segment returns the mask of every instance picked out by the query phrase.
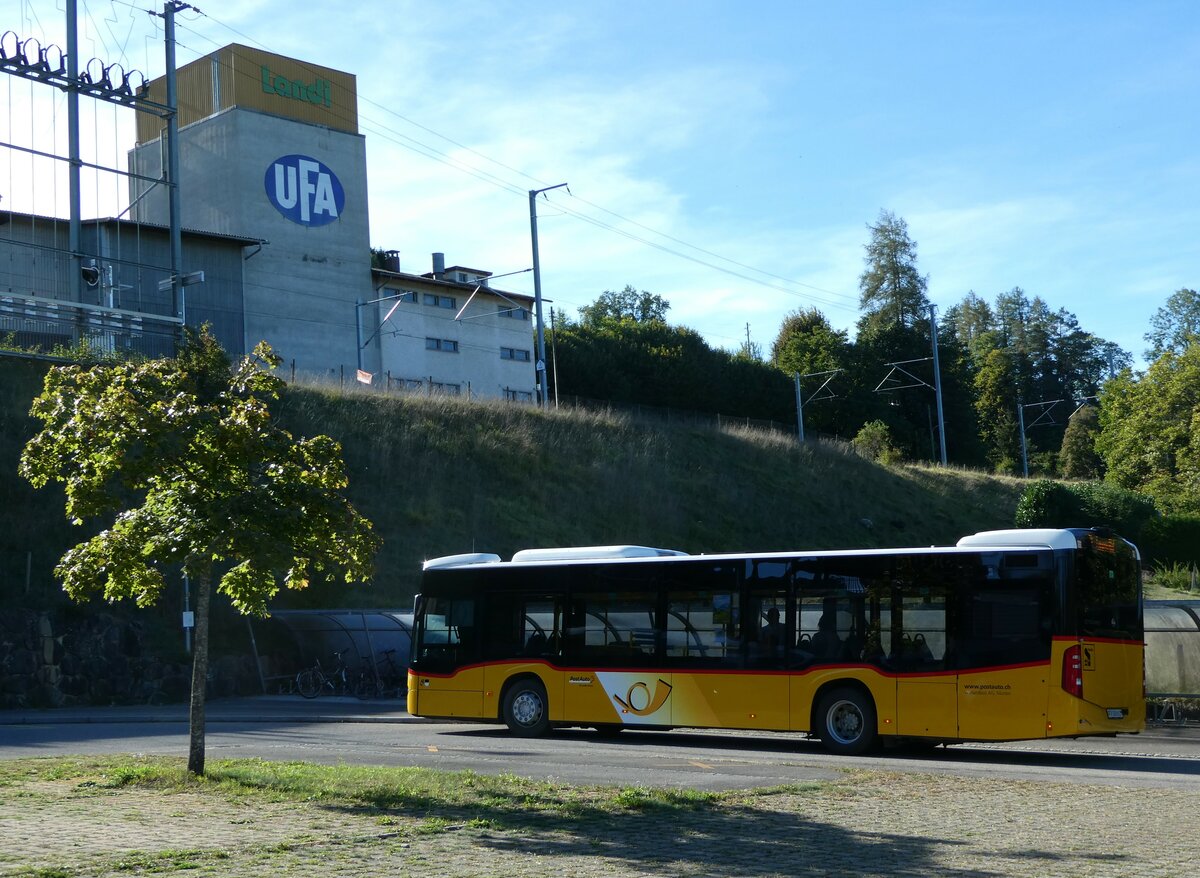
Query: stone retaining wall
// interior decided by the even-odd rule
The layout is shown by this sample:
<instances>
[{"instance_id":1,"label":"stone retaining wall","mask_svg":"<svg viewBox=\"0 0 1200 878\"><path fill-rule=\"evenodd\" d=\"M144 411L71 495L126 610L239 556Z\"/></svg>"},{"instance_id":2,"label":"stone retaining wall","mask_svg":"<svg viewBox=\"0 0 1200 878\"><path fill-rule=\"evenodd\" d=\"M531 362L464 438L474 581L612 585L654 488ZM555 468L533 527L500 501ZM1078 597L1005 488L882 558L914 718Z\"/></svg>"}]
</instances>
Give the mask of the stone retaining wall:
<instances>
[{"instance_id":1,"label":"stone retaining wall","mask_svg":"<svg viewBox=\"0 0 1200 878\"><path fill-rule=\"evenodd\" d=\"M185 702L190 692L191 662L185 657L162 658L146 649L144 624L109 613L85 615L8 608L0 611L0 709L93 705ZM210 695L252 694L260 691L252 659L247 657L214 657L209 676Z\"/></svg>"}]
</instances>

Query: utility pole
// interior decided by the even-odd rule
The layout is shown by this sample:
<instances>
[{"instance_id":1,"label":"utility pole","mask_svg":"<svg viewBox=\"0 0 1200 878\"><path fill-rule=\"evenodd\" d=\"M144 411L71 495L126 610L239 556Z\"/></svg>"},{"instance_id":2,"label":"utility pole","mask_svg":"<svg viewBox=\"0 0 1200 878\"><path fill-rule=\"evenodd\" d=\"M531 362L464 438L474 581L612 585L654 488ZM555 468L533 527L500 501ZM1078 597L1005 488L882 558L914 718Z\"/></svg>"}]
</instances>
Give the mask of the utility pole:
<instances>
[{"instance_id":1,"label":"utility pole","mask_svg":"<svg viewBox=\"0 0 1200 878\"><path fill-rule=\"evenodd\" d=\"M1029 424L1029 428L1040 426L1058 426L1053 413L1058 405L1065 402L1075 405L1075 398L1067 398L1052 400L1045 400L1034 403L1022 404L1018 397L1018 420L1020 433L1023 470L1024 477L1028 478L1028 459L1027 446L1025 434L1026 428L1024 417L1024 408L1034 408L1039 410L1037 417ZM1097 396L1086 396L1081 398L1078 405L1067 418L1067 422L1082 408L1090 401L1098 400Z\"/></svg>"},{"instance_id":2,"label":"utility pole","mask_svg":"<svg viewBox=\"0 0 1200 878\"><path fill-rule=\"evenodd\" d=\"M554 376L554 406L557 410L559 406L558 381L556 347L556 342L557 332L555 322L555 311L552 306L550 310L551 328L552 332L551 336L552 348L552 360Z\"/></svg>"},{"instance_id":3,"label":"utility pole","mask_svg":"<svg viewBox=\"0 0 1200 878\"><path fill-rule=\"evenodd\" d=\"M79 114L77 0L67 0L67 77L68 141L69 163L68 167L69 185L69 238L71 285L72 299L82 304L84 287L82 274L81 237L80 123Z\"/></svg>"},{"instance_id":4,"label":"utility pole","mask_svg":"<svg viewBox=\"0 0 1200 878\"><path fill-rule=\"evenodd\" d=\"M795 372L794 377L797 413L798 439L801 444L805 441L805 435L803 417L803 410L800 377L799 373Z\"/></svg>"},{"instance_id":5,"label":"utility pole","mask_svg":"<svg viewBox=\"0 0 1200 878\"><path fill-rule=\"evenodd\" d=\"M548 408L548 396L546 382L546 360L538 242L536 200L538 195L555 189L567 187L567 183L528 191L530 215L535 302L537 359L536 368L537 384L540 404L543 409Z\"/></svg>"},{"instance_id":6,"label":"utility pole","mask_svg":"<svg viewBox=\"0 0 1200 878\"><path fill-rule=\"evenodd\" d=\"M937 409L941 464L946 467L947 461L946 441L938 349L936 317L936 306L931 303L929 309L932 344L932 352L935 382L935 390Z\"/></svg>"},{"instance_id":7,"label":"utility pole","mask_svg":"<svg viewBox=\"0 0 1200 878\"><path fill-rule=\"evenodd\" d=\"M175 12L192 7L177 0L167 0L163 7L166 66L166 103L171 112L167 118L167 162L170 238L170 265L172 277L172 315L182 319L181 330L187 326L183 288L182 264L181 208L179 178L179 163L176 62Z\"/></svg>"},{"instance_id":8,"label":"utility pole","mask_svg":"<svg viewBox=\"0 0 1200 878\"><path fill-rule=\"evenodd\" d=\"M1018 398L1018 416L1021 448L1023 471L1023 477L1028 479L1028 462L1023 411L1025 407Z\"/></svg>"},{"instance_id":9,"label":"utility pole","mask_svg":"<svg viewBox=\"0 0 1200 878\"><path fill-rule=\"evenodd\" d=\"M841 369L834 369L821 372L804 374L794 373L795 390L797 411L798 439L802 444L805 440L805 432L803 418L803 407L804 401L802 396L801 379L819 377L825 378L815 391L811 393L808 399L809 404L820 400L838 398L829 388L830 384Z\"/></svg>"}]
</instances>

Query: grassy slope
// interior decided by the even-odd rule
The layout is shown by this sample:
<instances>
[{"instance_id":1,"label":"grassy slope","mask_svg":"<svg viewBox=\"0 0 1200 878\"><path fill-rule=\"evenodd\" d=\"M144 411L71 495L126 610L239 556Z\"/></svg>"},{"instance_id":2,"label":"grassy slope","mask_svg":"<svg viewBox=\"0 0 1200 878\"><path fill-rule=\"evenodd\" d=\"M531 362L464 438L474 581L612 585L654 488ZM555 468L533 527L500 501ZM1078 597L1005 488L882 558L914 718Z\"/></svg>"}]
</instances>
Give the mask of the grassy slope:
<instances>
[{"instance_id":1,"label":"grassy slope","mask_svg":"<svg viewBox=\"0 0 1200 878\"><path fill-rule=\"evenodd\" d=\"M964 471L912 467L884 468L868 463L839 446L811 444L799 448L791 439L749 431L690 427L641 426L624 417L446 400L402 399L307 390L290 395L283 419L298 433L326 432L343 442L356 504L375 523L385 540L378 581L369 589L374 600L413 592L422 559L466 551L493 551L505 557L521 547L637 543L701 552L945 544L975 530L1011 526L1021 483Z\"/></svg>"},{"instance_id":2,"label":"grassy slope","mask_svg":"<svg viewBox=\"0 0 1200 878\"><path fill-rule=\"evenodd\" d=\"M467 551L492 551L506 557L517 549L538 546L637 543L704 552L945 544L980 529L1011 526L1021 482L951 469L874 466L838 446L811 444L800 447L787 438L740 430L636 425L626 417L562 411L544 413L529 407L294 388L285 399L280 418L297 436L325 432L344 443L353 503L373 521L385 542L374 583L347 591L328 586L281 598L284 606L406 606L417 585L422 559ZM35 493L15 475L18 450L36 426L25 414L44 367L0 357L0 521L0 572L9 604L18 563L23 581L25 550L34 550L35 581L47 578L56 556L82 533L63 521L60 489Z\"/></svg>"}]
</instances>

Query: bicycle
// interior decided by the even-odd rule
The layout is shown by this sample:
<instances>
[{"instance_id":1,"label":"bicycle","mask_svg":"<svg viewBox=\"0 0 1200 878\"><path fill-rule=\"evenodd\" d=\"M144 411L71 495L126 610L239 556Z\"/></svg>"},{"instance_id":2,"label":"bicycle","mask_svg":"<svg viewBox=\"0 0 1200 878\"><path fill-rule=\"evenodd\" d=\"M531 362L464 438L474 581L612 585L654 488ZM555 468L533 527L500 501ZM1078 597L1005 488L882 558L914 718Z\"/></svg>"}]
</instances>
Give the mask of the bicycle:
<instances>
[{"instance_id":1,"label":"bicycle","mask_svg":"<svg viewBox=\"0 0 1200 878\"><path fill-rule=\"evenodd\" d=\"M317 698L327 687L331 694L348 691L347 667L343 659L346 649L333 653L337 666L331 671L325 671L318 658L314 667L302 670L296 676L296 687L299 694L308 699Z\"/></svg>"},{"instance_id":2,"label":"bicycle","mask_svg":"<svg viewBox=\"0 0 1200 878\"><path fill-rule=\"evenodd\" d=\"M381 651L382 658L377 659L373 668L363 667L355 684L354 695L361 699L368 699L388 695L398 695L405 687L406 671L397 667L392 658L395 648Z\"/></svg>"}]
</instances>

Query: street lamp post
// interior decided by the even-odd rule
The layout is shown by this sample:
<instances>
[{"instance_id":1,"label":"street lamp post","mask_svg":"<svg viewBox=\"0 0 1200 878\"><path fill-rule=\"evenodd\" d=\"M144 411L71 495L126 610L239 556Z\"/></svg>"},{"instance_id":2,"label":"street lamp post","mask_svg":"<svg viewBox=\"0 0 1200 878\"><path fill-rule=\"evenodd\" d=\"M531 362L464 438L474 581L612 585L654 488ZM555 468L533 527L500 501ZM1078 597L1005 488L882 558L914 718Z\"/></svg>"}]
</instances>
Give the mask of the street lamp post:
<instances>
[{"instance_id":1,"label":"street lamp post","mask_svg":"<svg viewBox=\"0 0 1200 878\"><path fill-rule=\"evenodd\" d=\"M528 190L529 199L535 303L537 360L536 370L539 401L542 408L547 408L548 398L546 376L546 361L538 241L536 206L536 197L540 194L560 188L565 188L568 184L564 183L535 190Z\"/></svg>"}]
</instances>

